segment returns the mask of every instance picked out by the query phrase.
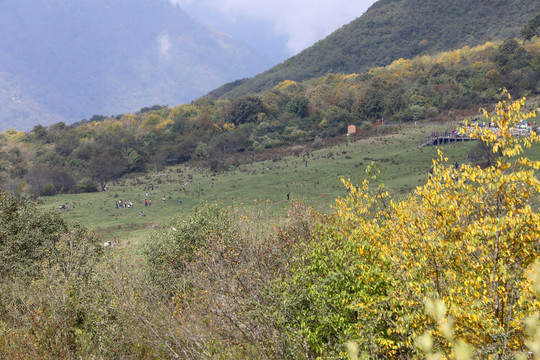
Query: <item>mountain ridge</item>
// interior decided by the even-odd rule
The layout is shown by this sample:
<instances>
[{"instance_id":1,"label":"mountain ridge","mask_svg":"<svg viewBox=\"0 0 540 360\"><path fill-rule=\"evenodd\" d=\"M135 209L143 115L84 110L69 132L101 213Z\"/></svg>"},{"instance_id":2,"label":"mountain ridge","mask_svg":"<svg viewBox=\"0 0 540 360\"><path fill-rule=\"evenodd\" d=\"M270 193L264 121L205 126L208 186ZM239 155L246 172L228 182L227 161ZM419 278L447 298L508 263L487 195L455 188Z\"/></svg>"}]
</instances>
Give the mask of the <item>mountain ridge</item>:
<instances>
[{"instance_id":1,"label":"mountain ridge","mask_svg":"<svg viewBox=\"0 0 540 360\"><path fill-rule=\"evenodd\" d=\"M154 104L172 104L191 101L218 85L242 76L253 75L269 66L269 62L254 50L234 39L193 20L179 7L164 0L117 1L110 3L103 0L64 1L52 3L44 0L15 2L0 2L0 30L4 35L0 41L0 74L11 83L1 93L0 128L14 127L27 130L34 124L61 121L72 122L98 114L118 114Z\"/></svg>"},{"instance_id":2,"label":"mountain ridge","mask_svg":"<svg viewBox=\"0 0 540 360\"><path fill-rule=\"evenodd\" d=\"M301 81L331 73L357 73L366 71L370 68L387 65L400 58L411 58L415 56L456 49L466 45L472 46L491 41L517 36L527 20L540 11L540 3L535 0L527 0L509 3L501 0L483 0L472 2L454 0L442 2L436 1L406 0L380 0L372 5L362 16L347 24L305 50L268 70L249 79L244 79L235 86L227 84L214 90L207 95L217 98L223 97L236 98L266 90L285 80Z\"/></svg>"}]
</instances>

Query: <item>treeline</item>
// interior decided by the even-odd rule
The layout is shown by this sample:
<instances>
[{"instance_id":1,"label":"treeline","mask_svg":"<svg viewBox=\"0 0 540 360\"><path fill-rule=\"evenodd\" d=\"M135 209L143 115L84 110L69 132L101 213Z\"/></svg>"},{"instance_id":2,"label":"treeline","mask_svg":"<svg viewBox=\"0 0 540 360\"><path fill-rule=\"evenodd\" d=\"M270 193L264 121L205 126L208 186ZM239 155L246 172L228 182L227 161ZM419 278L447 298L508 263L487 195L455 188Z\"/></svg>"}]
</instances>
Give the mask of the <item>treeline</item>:
<instances>
[{"instance_id":1,"label":"treeline","mask_svg":"<svg viewBox=\"0 0 540 360\"><path fill-rule=\"evenodd\" d=\"M69 228L58 216L36 211L34 206L0 191L0 337L0 358L13 359L138 358L153 359L348 359L345 343L350 342L350 358L391 359L531 359L540 357L540 215L537 207L540 184L534 173L540 163L521 156L523 149L540 140L536 132L520 138L512 137L512 127L532 115L520 111L525 100L512 101L505 95L488 121L496 123L499 130L497 134L486 128L471 127L471 136L483 139L492 166L463 165L458 169L440 153L426 182L405 198L392 198L376 180L376 168L370 165L367 178L361 185L342 180L349 194L336 200L333 212L321 214L298 204L289 204L286 213L272 224L264 211L249 212L204 203L150 236L139 249L103 248L92 234L80 228Z\"/></svg>"},{"instance_id":2,"label":"treeline","mask_svg":"<svg viewBox=\"0 0 540 360\"><path fill-rule=\"evenodd\" d=\"M175 107L155 106L141 109L138 113L107 117L98 115L71 125L59 123L46 127L37 124L29 133L8 130L0 135L0 186L11 192L37 196L80 191L94 191L107 186L108 182L129 173L145 171L194 160L217 171L227 168L236 161L235 155L241 152L256 151L299 142L314 141L314 145L320 146L324 138L344 134L349 123L367 131L378 120L411 121L426 119L445 119L450 109L477 108L498 98L499 88L506 88L517 96L536 94L540 88L540 39L534 37L525 43L511 38L501 43L490 43L474 48L467 47L435 56L425 56L409 60L399 59L386 67L374 68L363 74L333 74L302 82L284 81L265 93L234 100L217 100L207 97Z\"/></svg>"}]
</instances>

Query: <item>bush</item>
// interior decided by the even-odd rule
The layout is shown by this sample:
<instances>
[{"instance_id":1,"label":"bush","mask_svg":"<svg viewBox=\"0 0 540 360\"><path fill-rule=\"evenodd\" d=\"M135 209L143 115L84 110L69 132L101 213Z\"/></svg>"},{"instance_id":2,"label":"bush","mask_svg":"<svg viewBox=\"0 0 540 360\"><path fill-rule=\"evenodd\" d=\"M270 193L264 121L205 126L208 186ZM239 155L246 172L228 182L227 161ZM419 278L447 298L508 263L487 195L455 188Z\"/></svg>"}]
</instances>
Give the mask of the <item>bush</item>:
<instances>
[{"instance_id":1,"label":"bush","mask_svg":"<svg viewBox=\"0 0 540 360\"><path fill-rule=\"evenodd\" d=\"M146 311L161 306L174 309L173 321L168 319L155 321L165 321L178 330L178 323L190 330L182 329L171 346L178 352L194 344L200 344L199 354L190 358L202 358L201 354L219 354L225 358L249 358L266 359L283 358L289 351L282 329L276 326L275 315L268 309L273 295L268 285L286 268L291 251L299 236L305 237L310 232L312 224L310 210L293 204L279 226L269 226L265 212L244 213L222 209L215 204L204 204L182 219L178 218L172 223L170 229L163 230L149 241L143 252L150 266L151 285L156 293L164 295L156 306L150 306ZM167 324L155 327L166 338L170 337ZM144 318L154 318L151 313Z\"/></svg>"},{"instance_id":2,"label":"bush","mask_svg":"<svg viewBox=\"0 0 540 360\"><path fill-rule=\"evenodd\" d=\"M319 149L323 147L324 143L321 137L320 136L316 136L312 144L313 148L315 149Z\"/></svg>"},{"instance_id":3,"label":"bush","mask_svg":"<svg viewBox=\"0 0 540 360\"><path fill-rule=\"evenodd\" d=\"M33 203L18 199L2 191L0 195L0 237L0 276L8 279L16 277L26 280L37 276L42 266L42 262L48 258L62 234L66 232L68 228L66 224L57 214L38 212Z\"/></svg>"},{"instance_id":4,"label":"bush","mask_svg":"<svg viewBox=\"0 0 540 360\"><path fill-rule=\"evenodd\" d=\"M362 288L362 283L352 279L358 279L358 258L350 255L358 248L357 242L349 237L335 236L336 228L330 223L334 221L330 218L322 221L328 225L320 225L315 232L308 237L304 237L294 251L286 272L272 283L271 292L274 296L272 306L267 310L274 314L278 326L286 331L289 337L291 352L304 353L306 358L319 358L330 359L339 358L343 351L343 344L348 340L357 338L357 312L352 306L358 297L357 292Z\"/></svg>"},{"instance_id":5,"label":"bush","mask_svg":"<svg viewBox=\"0 0 540 360\"><path fill-rule=\"evenodd\" d=\"M162 284L167 288L174 287L174 283L181 278L191 262L195 261L199 254L204 252L211 242L217 239L232 236L232 224L227 212L216 204L205 203L195 208L186 216L176 216L168 228L159 231L147 242L142 251L148 262L150 274L156 282Z\"/></svg>"},{"instance_id":6,"label":"bush","mask_svg":"<svg viewBox=\"0 0 540 360\"><path fill-rule=\"evenodd\" d=\"M99 323L92 315L94 310L99 308L97 304L99 296L94 300L96 287L91 282L97 272L97 267L101 258L101 249L94 234L79 226L69 228L56 214L37 211L32 203L24 202L4 193L0 193L0 272L2 279L0 286L0 357L37 359L50 358L74 358L83 357L97 343L93 337L106 320L101 316Z\"/></svg>"},{"instance_id":7,"label":"bush","mask_svg":"<svg viewBox=\"0 0 540 360\"><path fill-rule=\"evenodd\" d=\"M78 191L86 193L97 192L98 190L97 186L95 184L91 178L90 179L89 177L81 179L77 185Z\"/></svg>"}]
</instances>

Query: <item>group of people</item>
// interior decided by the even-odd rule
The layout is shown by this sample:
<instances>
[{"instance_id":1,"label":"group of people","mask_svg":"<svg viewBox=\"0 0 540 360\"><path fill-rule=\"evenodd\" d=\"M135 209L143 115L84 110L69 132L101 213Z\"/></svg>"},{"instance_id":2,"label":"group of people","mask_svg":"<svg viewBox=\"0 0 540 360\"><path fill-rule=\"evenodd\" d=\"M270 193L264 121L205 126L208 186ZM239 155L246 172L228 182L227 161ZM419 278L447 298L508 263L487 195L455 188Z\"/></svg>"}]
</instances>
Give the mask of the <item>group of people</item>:
<instances>
[{"instance_id":1,"label":"group of people","mask_svg":"<svg viewBox=\"0 0 540 360\"><path fill-rule=\"evenodd\" d=\"M119 200L115 202L116 204L116 208L128 208L133 207L133 203L131 202ZM145 199L144 204L145 207L153 205L152 204L152 200L150 199ZM162 198L162 203L165 203L167 199L165 197ZM153 193L146 192L145 195L147 197ZM182 204L183 201L180 199L178 204ZM152 191L154 190L153 184L151 187Z\"/></svg>"},{"instance_id":2,"label":"group of people","mask_svg":"<svg viewBox=\"0 0 540 360\"><path fill-rule=\"evenodd\" d=\"M129 208L133 206L133 204L132 202L128 202L126 201L122 202L122 200L118 200L120 201L116 202L116 208Z\"/></svg>"},{"instance_id":3,"label":"group of people","mask_svg":"<svg viewBox=\"0 0 540 360\"><path fill-rule=\"evenodd\" d=\"M133 203L132 202L128 202L126 201L122 202L122 200L118 200L120 201L116 202L116 208L128 208L133 207ZM152 200L150 199L145 199L144 205L146 206L144 207L151 206L152 204ZM165 202L165 198L164 199L163 197L162 202Z\"/></svg>"}]
</instances>

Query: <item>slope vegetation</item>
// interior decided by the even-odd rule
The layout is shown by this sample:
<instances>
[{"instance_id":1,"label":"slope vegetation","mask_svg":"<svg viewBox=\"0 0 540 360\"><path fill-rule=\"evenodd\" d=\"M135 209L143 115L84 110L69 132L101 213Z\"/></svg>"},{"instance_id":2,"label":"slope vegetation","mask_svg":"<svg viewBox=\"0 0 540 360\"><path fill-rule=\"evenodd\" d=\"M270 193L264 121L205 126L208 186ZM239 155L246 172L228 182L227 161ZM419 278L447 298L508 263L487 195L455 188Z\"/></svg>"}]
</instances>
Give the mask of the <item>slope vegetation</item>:
<instances>
[{"instance_id":1,"label":"slope vegetation","mask_svg":"<svg viewBox=\"0 0 540 360\"><path fill-rule=\"evenodd\" d=\"M325 140L346 133L347 125L354 124L364 132L382 120L407 123L456 120L465 115L476 116L480 107L486 107L501 95L499 89L505 88L517 96L528 95L527 110L539 109L540 104L535 97L540 87L540 39L523 42L514 39L420 57L409 60L400 59L385 67L374 68L363 74L331 74L304 82L284 81L260 96L247 96L237 100L202 98L190 103L171 108L158 106L142 109L138 113L106 118L98 117L67 126L61 122L48 127L36 126L28 133L9 130L0 135L0 187L15 193L39 196L71 192L88 192L130 173L144 172L190 161L201 162L215 172L229 169L258 156L266 149L309 142L316 148L322 147ZM535 119L529 125L536 128Z\"/></svg>"},{"instance_id":2,"label":"slope vegetation","mask_svg":"<svg viewBox=\"0 0 540 360\"><path fill-rule=\"evenodd\" d=\"M374 66L384 66L399 58L411 58L423 54L432 54L465 46L474 46L488 41L499 40L518 35L526 22L540 11L540 3L535 0L525 0L517 2L494 0L465 1L461 0L437 1L409 0L381 0L376 3L363 15L297 55L263 73L248 80L226 85L210 93L214 97L222 97L236 98L251 93L256 93L274 86L281 81L290 80L300 81L330 73L356 73L365 71Z\"/></svg>"}]
</instances>

